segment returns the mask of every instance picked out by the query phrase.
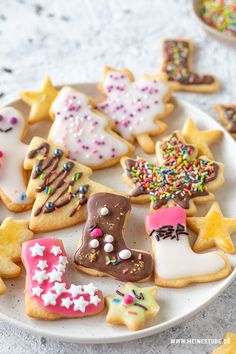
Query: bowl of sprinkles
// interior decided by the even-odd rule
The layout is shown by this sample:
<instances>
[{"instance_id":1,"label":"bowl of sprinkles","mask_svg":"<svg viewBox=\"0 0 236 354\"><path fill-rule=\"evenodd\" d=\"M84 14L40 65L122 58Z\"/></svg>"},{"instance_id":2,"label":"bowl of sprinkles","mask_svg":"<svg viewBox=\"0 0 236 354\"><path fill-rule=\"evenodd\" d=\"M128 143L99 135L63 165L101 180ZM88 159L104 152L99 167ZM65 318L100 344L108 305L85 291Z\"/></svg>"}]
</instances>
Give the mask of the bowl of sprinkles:
<instances>
[{"instance_id":1,"label":"bowl of sprinkles","mask_svg":"<svg viewBox=\"0 0 236 354\"><path fill-rule=\"evenodd\" d=\"M228 42L236 44L236 0L192 0L192 6L194 14L198 21L207 31L221 39L226 40Z\"/></svg>"}]
</instances>

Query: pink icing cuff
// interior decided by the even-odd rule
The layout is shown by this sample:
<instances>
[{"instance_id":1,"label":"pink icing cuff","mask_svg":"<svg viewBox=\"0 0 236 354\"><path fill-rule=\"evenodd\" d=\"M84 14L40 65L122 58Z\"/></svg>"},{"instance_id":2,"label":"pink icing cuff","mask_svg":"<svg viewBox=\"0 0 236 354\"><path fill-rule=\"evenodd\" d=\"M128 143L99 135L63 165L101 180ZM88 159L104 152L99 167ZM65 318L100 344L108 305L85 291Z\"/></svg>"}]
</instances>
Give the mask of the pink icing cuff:
<instances>
[{"instance_id":1,"label":"pink icing cuff","mask_svg":"<svg viewBox=\"0 0 236 354\"><path fill-rule=\"evenodd\" d=\"M185 224L186 218L186 214L185 210L179 207L172 207L170 208L165 208L161 210L157 211L156 211L146 216L145 224L146 226L147 231L150 232L155 229L159 228L165 225L168 225L177 226L177 224Z\"/></svg>"}]
</instances>

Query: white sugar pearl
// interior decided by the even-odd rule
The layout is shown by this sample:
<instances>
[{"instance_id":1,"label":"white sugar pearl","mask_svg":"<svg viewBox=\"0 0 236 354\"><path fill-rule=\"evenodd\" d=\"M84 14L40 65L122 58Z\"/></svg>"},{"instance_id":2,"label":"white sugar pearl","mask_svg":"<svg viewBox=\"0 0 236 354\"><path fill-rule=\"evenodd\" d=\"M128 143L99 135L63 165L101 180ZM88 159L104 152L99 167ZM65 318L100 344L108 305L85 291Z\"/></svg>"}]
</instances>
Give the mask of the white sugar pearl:
<instances>
[{"instance_id":1,"label":"white sugar pearl","mask_svg":"<svg viewBox=\"0 0 236 354\"><path fill-rule=\"evenodd\" d=\"M94 239L90 241L90 244L91 248L98 248L99 246L99 241L96 239Z\"/></svg>"},{"instance_id":2,"label":"white sugar pearl","mask_svg":"<svg viewBox=\"0 0 236 354\"><path fill-rule=\"evenodd\" d=\"M109 209L106 207L102 207L100 210L100 214L103 216L105 216L109 214Z\"/></svg>"},{"instance_id":3,"label":"white sugar pearl","mask_svg":"<svg viewBox=\"0 0 236 354\"><path fill-rule=\"evenodd\" d=\"M130 258L132 254L131 255L131 251L127 249L125 249L119 252L119 258L123 260L126 260Z\"/></svg>"},{"instance_id":4,"label":"white sugar pearl","mask_svg":"<svg viewBox=\"0 0 236 354\"><path fill-rule=\"evenodd\" d=\"M106 243L104 247L104 251L107 253L108 253L112 252L114 248L112 244L110 243Z\"/></svg>"},{"instance_id":5,"label":"white sugar pearl","mask_svg":"<svg viewBox=\"0 0 236 354\"><path fill-rule=\"evenodd\" d=\"M114 241L114 237L113 236L108 234L108 235L105 236L105 242L106 242L110 243Z\"/></svg>"}]
</instances>

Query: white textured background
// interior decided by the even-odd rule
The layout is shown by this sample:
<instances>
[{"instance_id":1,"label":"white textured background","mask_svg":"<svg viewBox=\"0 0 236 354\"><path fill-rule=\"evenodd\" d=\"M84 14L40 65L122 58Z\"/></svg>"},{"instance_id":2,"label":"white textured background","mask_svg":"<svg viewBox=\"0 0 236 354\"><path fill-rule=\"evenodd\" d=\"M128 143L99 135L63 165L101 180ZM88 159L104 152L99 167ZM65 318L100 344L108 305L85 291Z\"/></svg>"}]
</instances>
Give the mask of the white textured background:
<instances>
[{"instance_id":1,"label":"white textured background","mask_svg":"<svg viewBox=\"0 0 236 354\"><path fill-rule=\"evenodd\" d=\"M18 0L0 0L0 103L4 104L17 96L20 90L28 88L37 88L45 74L50 74L55 84L63 83L101 80L103 65L107 65L131 68L137 76L144 72L155 73L160 61L160 39L164 37L179 36L192 38L197 46L197 52L194 58L194 65L199 71L212 73L218 76L222 83L222 90L216 95L179 94L184 98L197 105L211 115L215 115L213 107L216 102L236 102L236 49L222 44L212 39L200 28L191 15L190 8L190 0L48 0L41 1ZM112 345L80 345L64 343L29 335L0 321L0 354L13 353L22 354L64 353L68 354L77 353L156 353L170 354L210 353L214 345L170 345L170 338L221 338L225 332L232 330L236 331L235 309L236 280L226 291L205 310L186 323L157 335L137 341ZM74 330L79 331L79 325Z\"/></svg>"}]
</instances>

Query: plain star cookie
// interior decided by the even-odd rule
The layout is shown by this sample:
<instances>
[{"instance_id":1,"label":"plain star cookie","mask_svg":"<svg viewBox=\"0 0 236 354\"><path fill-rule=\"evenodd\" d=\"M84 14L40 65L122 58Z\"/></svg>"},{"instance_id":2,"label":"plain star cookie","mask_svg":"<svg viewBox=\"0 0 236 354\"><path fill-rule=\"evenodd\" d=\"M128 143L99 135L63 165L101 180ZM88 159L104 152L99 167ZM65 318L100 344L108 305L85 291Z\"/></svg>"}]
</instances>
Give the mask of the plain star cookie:
<instances>
[{"instance_id":1,"label":"plain star cookie","mask_svg":"<svg viewBox=\"0 0 236 354\"><path fill-rule=\"evenodd\" d=\"M3 278L12 278L17 277L20 273L21 269L16 263L20 262L21 250L21 246L23 242L29 240L33 237L33 233L28 228L28 221L16 220L9 217L2 222L0 229L0 295L6 291L6 287L2 279Z\"/></svg>"},{"instance_id":2,"label":"plain star cookie","mask_svg":"<svg viewBox=\"0 0 236 354\"><path fill-rule=\"evenodd\" d=\"M236 352L236 334L232 332L229 332L225 334L223 341L224 343L220 346L217 348L213 350L212 354L235 354Z\"/></svg>"},{"instance_id":3,"label":"plain star cookie","mask_svg":"<svg viewBox=\"0 0 236 354\"><path fill-rule=\"evenodd\" d=\"M210 192L215 190L221 186L224 182L223 173L223 164L209 160L204 157L197 158L197 150L195 146L186 144L184 139L177 130L172 135L156 143L156 152L158 165L142 158L132 159L126 157L121 159L121 163L125 172L124 177L127 182L131 185L132 189L130 193L133 202L140 203L145 203L151 199L151 208L154 209L176 205L183 207L187 211L188 215L193 215L196 211L195 203L204 203L214 199L214 195Z\"/></svg>"},{"instance_id":4,"label":"plain star cookie","mask_svg":"<svg viewBox=\"0 0 236 354\"><path fill-rule=\"evenodd\" d=\"M76 90L70 87L63 87L54 102L51 108L51 116L54 121L50 130L48 140L53 143L63 146L69 153L69 157L74 160L86 165L94 169L107 167L119 162L121 156L128 155L134 151L134 147L112 131L112 121L108 121L101 113L92 109L87 96Z\"/></svg>"},{"instance_id":5,"label":"plain star cookie","mask_svg":"<svg viewBox=\"0 0 236 354\"><path fill-rule=\"evenodd\" d=\"M144 75L142 79L136 80L131 72L127 69L121 70L106 67L104 71L104 79L103 83L99 85L99 90L106 98L102 99L99 103L96 102L95 107L110 118L115 124L115 130L125 139L132 142L136 139L143 150L148 153L153 153L155 149L151 136L155 136L165 132L167 125L160 120L173 110L173 105L168 102L171 96L171 91L166 81L165 75Z\"/></svg>"},{"instance_id":6,"label":"plain star cookie","mask_svg":"<svg viewBox=\"0 0 236 354\"><path fill-rule=\"evenodd\" d=\"M24 159L28 146L21 142L26 135L28 131L26 123L19 111L12 107L5 107L0 109L0 195L1 199L10 211L18 212L30 209L32 205L32 201L29 200L26 195L26 187L27 177L23 170L23 165Z\"/></svg>"},{"instance_id":7,"label":"plain star cookie","mask_svg":"<svg viewBox=\"0 0 236 354\"><path fill-rule=\"evenodd\" d=\"M215 107L216 110L218 114L219 118L221 122L225 127L228 132L235 138L236 138L236 104L227 104L229 105L223 104L217 104Z\"/></svg>"},{"instance_id":8,"label":"plain star cookie","mask_svg":"<svg viewBox=\"0 0 236 354\"><path fill-rule=\"evenodd\" d=\"M127 283L121 290L117 290L115 294L106 297L106 301L108 308L108 312L106 318L106 322L113 325L117 324L120 325L125 325L129 329L134 331L139 330L143 328L147 319L151 317L155 317L158 313L160 308L156 300L157 292L157 286L139 288L132 283Z\"/></svg>"},{"instance_id":9,"label":"plain star cookie","mask_svg":"<svg viewBox=\"0 0 236 354\"><path fill-rule=\"evenodd\" d=\"M146 218L146 229L152 240L152 245L155 265L154 272L155 283L160 286L177 288L186 286L191 283L197 283L214 281L227 277L232 270L227 257L223 252L210 252L203 254L198 254L192 251L189 241L189 236L186 227L186 214L185 210L179 207L171 207L149 214Z\"/></svg>"},{"instance_id":10,"label":"plain star cookie","mask_svg":"<svg viewBox=\"0 0 236 354\"><path fill-rule=\"evenodd\" d=\"M193 49L193 45L191 40L183 39L165 39L163 42L163 60L161 68L161 72L167 74L168 78L168 82L171 86L174 91L181 91L204 92L208 93L215 92L219 90L219 82L217 78L211 75L201 75L191 70L191 60Z\"/></svg>"},{"instance_id":11,"label":"plain star cookie","mask_svg":"<svg viewBox=\"0 0 236 354\"><path fill-rule=\"evenodd\" d=\"M79 270L91 275L100 276L110 276L122 281L130 281L135 282L148 280L152 274L152 258L149 253L139 250L130 249L126 244L124 240L126 225L131 208L130 202L129 198L119 195L108 193L97 193L90 197L87 204L87 219L83 231L82 239L79 248L76 252L74 258L75 265Z\"/></svg>"},{"instance_id":12,"label":"plain star cookie","mask_svg":"<svg viewBox=\"0 0 236 354\"><path fill-rule=\"evenodd\" d=\"M48 320L53 320L61 318L85 317L98 314L104 309L104 301L102 292L91 283L86 285L79 285L69 284L66 279L65 270L68 262L62 241L54 238L45 238L25 242L22 249L22 258L26 271L25 305L27 316Z\"/></svg>"},{"instance_id":13,"label":"plain star cookie","mask_svg":"<svg viewBox=\"0 0 236 354\"><path fill-rule=\"evenodd\" d=\"M20 93L21 98L25 103L31 107L30 112L28 119L28 123L31 124L37 123L41 121L50 119L49 111L52 104L58 93L58 91L54 88L50 78L45 76L41 90L37 91L24 91Z\"/></svg>"},{"instance_id":14,"label":"plain star cookie","mask_svg":"<svg viewBox=\"0 0 236 354\"><path fill-rule=\"evenodd\" d=\"M92 173L91 169L83 165L66 158L66 153L60 146L50 144L45 140L38 137L34 137L29 146L27 155L25 159L24 166L26 170L32 170L30 180L27 189L27 196L35 201L33 207L30 220L30 229L36 232L46 232L72 226L85 220L85 205L89 195L102 191L111 193L111 189L95 182L89 179Z\"/></svg>"},{"instance_id":15,"label":"plain star cookie","mask_svg":"<svg viewBox=\"0 0 236 354\"><path fill-rule=\"evenodd\" d=\"M226 252L235 253L235 247L231 239L231 234L236 232L236 218L225 218L222 213L219 204L216 202L212 204L212 205L205 217L191 217L187 219L187 224L189 228L197 234L197 239L193 247L193 249L197 252L212 248L216 246L220 248Z\"/></svg>"},{"instance_id":16,"label":"plain star cookie","mask_svg":"<svg viewBox=\"0 0 236 354\"><path fill-rule=\"evenodd\" d=\"M198 151L198 156L205 156L209 159L213 159L214 158L212 153L210 149L210 147L213 143L217 143L221 137L223 133L221 130L199 130L191 118L189 118L186 122L182 131L182 134L185 140L188 144L193 144L197 147Z\"/></svg>"}]
</instances>

